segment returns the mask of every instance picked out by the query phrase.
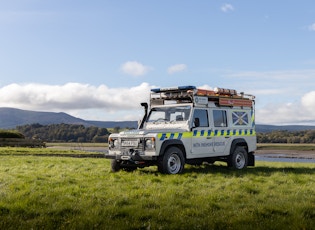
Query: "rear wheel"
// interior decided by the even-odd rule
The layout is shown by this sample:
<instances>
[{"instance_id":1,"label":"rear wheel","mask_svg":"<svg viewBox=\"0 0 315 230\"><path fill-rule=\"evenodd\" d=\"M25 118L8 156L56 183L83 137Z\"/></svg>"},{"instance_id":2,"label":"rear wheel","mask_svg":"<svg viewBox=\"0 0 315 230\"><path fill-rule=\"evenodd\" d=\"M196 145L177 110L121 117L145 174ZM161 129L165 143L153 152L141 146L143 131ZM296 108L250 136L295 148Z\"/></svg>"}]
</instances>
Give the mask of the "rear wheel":
<instances>
[{"instance_id":1,"label":"rear wheel","mask_svg":"<svg viewBox=\"0 0 315 230\"><path fill-rule=\"evenodd\" d=\"M229 157L228 162L228 166L233 168L236 169L243 169L247 167L248 163L248 156L247 152L245 148L241 146L237 146L234 151Z\"/></svg>"},{"instance_id":2,"label":"rear wheel","mask_svg":"<svg viewBox=\"0 0 315 230\"><path fill-rule=\"evenodd\" d=\"M159 160L158 164L158 168L159 172L167 174L178 174L182 172L184 168L185 160L184 162L184 157L182 152L179 148L175 147L171 147L167 149L165 153Z\"/></svg>"}]
</instances>

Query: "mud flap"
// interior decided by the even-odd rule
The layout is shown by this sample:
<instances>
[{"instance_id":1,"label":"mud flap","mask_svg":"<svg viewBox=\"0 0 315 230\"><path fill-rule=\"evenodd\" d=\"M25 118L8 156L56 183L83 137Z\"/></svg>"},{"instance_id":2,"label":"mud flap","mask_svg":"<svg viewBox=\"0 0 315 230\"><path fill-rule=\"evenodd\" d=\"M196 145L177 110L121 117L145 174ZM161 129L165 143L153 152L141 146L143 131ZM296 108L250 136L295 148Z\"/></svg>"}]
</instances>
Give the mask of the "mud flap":
<instances>
[{"instance_id":1,"label":"mud flap","mask_svg":"<svg viewBox=\"0 0 315 230\"><path fill-rule=\"evenodd\" d=\"M249 153L248 154L248 166L255 166L255 157L253 153L251 152Z\"/></svg>"}]
</instances>

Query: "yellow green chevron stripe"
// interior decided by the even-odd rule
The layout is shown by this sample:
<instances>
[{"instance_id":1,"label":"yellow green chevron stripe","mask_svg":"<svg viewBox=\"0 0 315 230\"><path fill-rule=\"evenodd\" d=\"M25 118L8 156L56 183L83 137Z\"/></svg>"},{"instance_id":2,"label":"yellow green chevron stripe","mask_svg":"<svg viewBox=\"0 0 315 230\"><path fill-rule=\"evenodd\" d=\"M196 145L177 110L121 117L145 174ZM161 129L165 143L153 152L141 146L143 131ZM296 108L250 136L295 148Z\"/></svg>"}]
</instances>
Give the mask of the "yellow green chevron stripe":
<instances>
[{"instance_id":1,"label":"yellow green chevron stripe","mask_svg":"<svg viewBox=\"0 0 315 230\"><path fill-rule=\"evenodd\" d=\"M179 140L183 138L207 137L211 137L230 136L255 136L256 134L255 130L253 129L235 129L231 130L227 129L229 130L195 130L192 132L174 132L160 133L158 134L158 138L159 140L172 139L177 139Z\"/></svg>"}]
</instances>

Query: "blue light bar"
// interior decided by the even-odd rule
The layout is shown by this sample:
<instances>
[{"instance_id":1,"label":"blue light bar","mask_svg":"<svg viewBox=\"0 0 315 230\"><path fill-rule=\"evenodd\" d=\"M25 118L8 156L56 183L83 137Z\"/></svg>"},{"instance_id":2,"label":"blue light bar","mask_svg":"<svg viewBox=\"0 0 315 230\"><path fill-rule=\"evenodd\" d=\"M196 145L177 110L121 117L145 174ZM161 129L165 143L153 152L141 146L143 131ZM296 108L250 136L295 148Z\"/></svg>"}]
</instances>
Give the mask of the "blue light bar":
<instances>
[{"instance_id":1,"label":"blue light bar","mask_svg":"<svg viewBox=\"0 0 315 230\"><path fill-rule=\"evenodd\" d=\"M179 86L178 89L181 90L192 90L197 88L194 86Z\"/></svg>"},{"instance_id":2,"label":"blue light bar","mask_svg":"<svg viewBox=\"0 0 315 230\"><path fill-rule=\"evenodd\" d=\"M151 92L156 93L164 92L175 91L188 90L192 90L197 88L194 86L179 86L177 87L163 88L159 88L151 89Z\"/></svg>"}]
</instances>

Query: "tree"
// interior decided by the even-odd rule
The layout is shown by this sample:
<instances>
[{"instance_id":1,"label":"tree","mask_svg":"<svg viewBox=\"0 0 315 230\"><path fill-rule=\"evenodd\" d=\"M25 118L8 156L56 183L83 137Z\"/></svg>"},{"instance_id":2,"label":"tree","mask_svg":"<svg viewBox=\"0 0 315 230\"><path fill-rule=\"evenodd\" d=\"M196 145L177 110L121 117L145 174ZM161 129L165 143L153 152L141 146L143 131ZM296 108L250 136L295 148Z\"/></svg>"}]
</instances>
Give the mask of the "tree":
<instances>
[{"instance_id":1,"label":"tree","mask_svg":"<svg viewBox=\"0 0 315 230\"><path fill-rule=\"evenodd\" d=\"M46 125L35 124L31 125L19 126L16 128L27 137L30 138L36 137L47 142L94 142L99 141L104 142L104 140L108 141L107 140L109 132L106 128L101 128L93 126L89 127L86 127L82 125L74 124L56 124Z\"/></svg>"}]
</instances>

